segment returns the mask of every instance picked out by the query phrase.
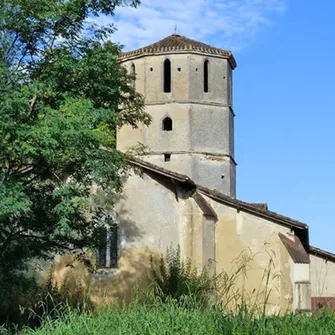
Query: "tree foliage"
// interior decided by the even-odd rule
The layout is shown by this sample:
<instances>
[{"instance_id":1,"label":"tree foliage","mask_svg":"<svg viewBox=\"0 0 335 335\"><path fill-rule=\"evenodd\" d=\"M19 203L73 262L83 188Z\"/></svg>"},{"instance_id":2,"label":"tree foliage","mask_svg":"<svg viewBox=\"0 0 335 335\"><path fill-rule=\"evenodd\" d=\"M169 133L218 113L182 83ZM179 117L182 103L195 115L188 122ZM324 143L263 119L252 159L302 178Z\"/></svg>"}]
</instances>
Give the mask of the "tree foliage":
<instances>
[{"instance_id":1,"label":"tree foliage","mask_svg":"<svg viewBox=\"0 0 335 335\"><path fill-rule=\"evenodd\" d=\"M0 0L0 275L6 271L19 270L25 261L35 257L48 257L52 254L92 245L94 229L94 216L98 209L92 198L91 185L96 184L108 198L121 191L123 178L128 174L127 157L116 150L116 128L126 124L136 127L139 122L149 123L149 117L144 111L142 97L133 90L130 77L118 61L120 47L109 40L114 30L113 26L99 27L91 23L92 19L102 14L113 15L117 6L137 6L140 0Z\"/></svg>"}]
</instances>

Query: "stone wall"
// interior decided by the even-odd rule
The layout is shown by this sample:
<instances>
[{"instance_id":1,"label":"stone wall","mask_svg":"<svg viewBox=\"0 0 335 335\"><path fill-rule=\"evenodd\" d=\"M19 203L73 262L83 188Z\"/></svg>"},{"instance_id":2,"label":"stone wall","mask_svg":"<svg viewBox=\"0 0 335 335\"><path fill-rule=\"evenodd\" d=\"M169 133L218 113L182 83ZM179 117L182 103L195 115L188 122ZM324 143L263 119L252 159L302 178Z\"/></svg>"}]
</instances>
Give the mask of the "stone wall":
<instances>
[{"instance_id":1,"label":"stone wall","mask_svg":"<svg viewBox=\"0 0 335 335\"><path fill-rule=\"evenodd\" d=\"M142 159L177 172L185 174L194 179L197 184L219 191L235 198L236 192L236 171L234 157L234 114L232 108L232 70L228 60L219 56L192 53L178 52L130 59L124 62L124 66L130 71L134 63L137 75L136 89L145 96L146 110L152 117L152 122L150 126L139 125L139 129L134 129L128 126L122 127L117 133L117 148L123 152L140 143L146 148L148 155L142 155ZM163 64L166 59L171 60L171 92L166 94L163 90ZM205 60L209 61L209 92L204 93L204 64ZM163 131L162 121L167 117L171 118L173 122L173 131ZM164 154L171 154L171 160L167 163L164 159Z\"/></svg>"},{"instance_id":2,"label":"stone wall","mask_svg":"<svg viewBox=\"0 0 335 335\"><path fill-rule=\"evenodd\" d=\"M311 283L312 281L311 293L312 297L335 297L335 262L315 255L310 255L311 263Z\"/></svg>"}]
</instances>

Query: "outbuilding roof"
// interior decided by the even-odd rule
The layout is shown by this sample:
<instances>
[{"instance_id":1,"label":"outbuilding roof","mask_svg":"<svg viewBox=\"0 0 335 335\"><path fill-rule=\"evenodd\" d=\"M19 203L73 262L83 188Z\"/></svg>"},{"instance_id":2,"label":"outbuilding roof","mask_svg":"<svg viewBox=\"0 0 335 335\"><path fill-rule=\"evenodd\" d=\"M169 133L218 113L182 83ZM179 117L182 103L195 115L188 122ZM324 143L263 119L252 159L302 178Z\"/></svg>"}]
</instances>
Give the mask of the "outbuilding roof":
<instances>
[{"instance_id":1,"label":"outbuilding roof","mask_svg":"<svg viewBox=\"0 0 335 335\"><path fill-rule=\"evenodd\" d=\"M170 53L183 52L197 52L215 55L219 55L225 58L229 59L231 65L233 69L236 67L236 62L230 50L225 50L215 47L209 45L186 37L181 35L173 34L169 36L152 44L135 50L122 53L120 57L121 60L125 58L134 57L145 55L165 53L170 52Z\"/></svg>"}]
</instances>

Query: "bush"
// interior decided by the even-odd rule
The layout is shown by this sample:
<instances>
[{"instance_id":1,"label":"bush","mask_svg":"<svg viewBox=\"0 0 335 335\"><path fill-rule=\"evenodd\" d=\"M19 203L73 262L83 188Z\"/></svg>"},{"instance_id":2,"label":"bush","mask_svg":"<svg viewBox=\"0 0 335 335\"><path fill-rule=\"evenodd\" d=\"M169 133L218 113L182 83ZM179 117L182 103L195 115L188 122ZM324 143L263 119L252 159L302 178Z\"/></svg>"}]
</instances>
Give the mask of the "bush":
<instances>
[{"instance_id":1,"label":"bush","mask_svg":"<svg viewBox=\"0 0 335 335\"><path fill-rule=\"evenodd\" d=\"M80 314L84 312L93 311L94 307L93 303L90 301L88 293L82 286L80 282L70 283L71 278L65 276L64 282L59 287L55 284L53 267L51 267L47 281L44 286L39 286L33 277L27 277L26 272L10 272L5 276L4 274L0 275L0 292L1 296L0 303L0 325L5 325L9 330L18 329L25 327L29 327L34 329L40 326L44 320L56 320L64 319L67 315L70 309Z\"/></svg>"},{"instance_id":2,"label":"bush","mask_svg":"<svg viewBox=\"0 0 335 335\"><path fill-rule=\"evenodd\" d=\"M0 271L0 325L21 325L25 322L21 306L31 306L31 302L38 292L38 287L34 278L27 277L24 271Z\"/></svg>"}]
</instances>

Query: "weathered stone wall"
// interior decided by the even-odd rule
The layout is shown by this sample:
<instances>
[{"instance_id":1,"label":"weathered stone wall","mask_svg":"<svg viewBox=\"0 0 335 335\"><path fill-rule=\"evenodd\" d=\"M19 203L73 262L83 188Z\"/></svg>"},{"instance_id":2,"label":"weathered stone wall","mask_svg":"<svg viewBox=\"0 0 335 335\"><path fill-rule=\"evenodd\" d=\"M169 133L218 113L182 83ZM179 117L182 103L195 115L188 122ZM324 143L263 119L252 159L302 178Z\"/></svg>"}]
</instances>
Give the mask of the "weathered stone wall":
<instances>
[{"instance_id":1,"label":"weathered stone wall","mask_svg":"<svg viewBox=\"0 0 335 335\"><path fill-rule=\"evenodd\" d=\"M335 297L335 263L329 259L328 261L324 258L314 255L310 255L311 263L311 293L312 297Z\"/></svg>"},{"instance_id":2,"label":"weathered stone wall","mask_svg":"<svg viewBox=\"0 0 335 335\"><path fill-rule=\"evenodd\" d=\"M54 268L55 281L59 286L68 278L72 286L80 285L84 288L89 288L90 292L95 303L100 303L105 301L122 300L128 301L137 286L143 290L149 287L151 270L150 257L157 259L171 247L175 248L180 245L182 258L190 258L199 269L208 265L210 272L214 273L215 255L214 228L215 221L211 218L205 217L193 198L169 178L149 173L141 176L133 175L126 182L123 194L116 206L116 216L119 228L123 233L122 243L120 244L118 268L105 271L95 274L90 274L80 262L73 262L72 256L65 256L58 259ZM42 282L46 280L48 273L47 271L42 274ZM71 261L71 267L67 266Z\"/></svg>"},{"instance_id":3,"label":"weathered stone wall","mask_svg":"<svg viewBox=\"0 0 335 335\"><path fill-rule=\"evenodd\" d=\"M131 176L126 183L122 197L116 206L117 218L121 229L125 229L126 241L123 247L125 249L146 246L153 250L164 253L170 246L175 247L180 246L183 257L188 257L192 259L196 265L205 266L208 261L210 253L214 258L212 250L214 245L214 234L209 232L215 228L212 222L207 225L205 220L204 222L203 214L191 196L191 192L185 191L169 178L148 172L141 176L135 175ZM208 226L212 226L211 230Z\"/></svg>"},{"instance_id":4,"label":"weathered stone wall","mask_svg":"<svg viewBox=\"0 0 335 335\"><path fill-rule=\"evenodd\" d=\"M133 63L137 72L136 89L145 96L146 110L152 117L152 123L148 127L141 125L135 130L130 127L122 127L117 136L117 145L119 150L124 151L140 143L146 147L149 155L140 157L158 165L189 176L198 184L209 188L216 189L225 194L235 197L236 193L236 175L234 158L234 115L232 109L231 87L232 83L232 70L228 60L218 56L184 53L186 52L173 53L163 55L149 56L128 60L124 64L130 72ZM172 81L170 94L163 92L163 62L168 58L171 62ZM204 63L207 59L209 63L209 93L204 93ZM173 120L173 131L163 131L162 122L167 115ZM171 154L171 161L167 163L164 159L164 153Z\"/></svg>"},{"instance_id":5,"label":"weathered stone wall","mask_svg":"<svg viewBox=\"0 0 335 335\"><path fill-rule=\"evenodd\" d=\"M134 289L138 285L143 289L149 286L148 278L150 274L150 256L158 257L170 247L180 246L183 257L191 258L194 264L200 269L206 266L210 272L221 276L222 280L217 293L218 298L227 303L227 307L234 308L243 301L256 311L260 312L266 303L267 313L283 312L294 309L304 309L311 301L301 282L309 283L309 264L304 265L294 264L278 235L280 233L288 235L290 229L275 223L225 205L203 195L203 197L211 207L212 215L204 210L195 199L191 191L187 191L170 178L148 171L141 176L133 174L126 182L123 194L116 207L116 215L120 228L124 233L120 250L119 267L106 275L83 274L82 280L91 291L95 302L125 299L129 300ZM79 266L69 270L61 260L57 269L57 279L59 283L67 272L73 273L74 278L81 278L77 273L84 270ZM223 289L228 280L232 280L233 285L228 292Z\"/></svg>"},{"instance_id":6,"label":"weathered stone wall","mask_svg":"<svg viewBox=\"0 0 335 335\"><path fill-rule=\"evenodd\" d=\"M211 199L206 198L218 215L218 220L216 224L215 238L216 244L216 273L224 272L237 277L236 285L229 294L230 297L234 290L240 292L231 300L231 305L234 307L236 303L241 303L242 295L247 303L259 311L263 306L266 301L267 313L284 312L288 310L292 310L294 294L293 290L294 284L292 280L294 265L287 251L281 241L278 235L280 233L288 234L291 231L287 228L250 214L219 203Z\"/></svg>"},{"instance_id":7,"label":"weathered stone wall","mask_svg":"<svg viewBox=\"0 0 335 335\"><path fill-rule=\"evenodd\" d=\"M122 63L130 73L132 64L135 64L136 75L136 90L145 96L145 100L147 104L179 102L213 103L227 105L232 107L232 69L228 60L217 55L189 53L182 51L177 52L136 58L132 59L128 59ZM171 92L167 93L163 92L163 63L167 59L171 60ZM209 92L205 93L203 88L204 78L204 64L205 60L209 60Z\"/></svg>"}]
</instances>

